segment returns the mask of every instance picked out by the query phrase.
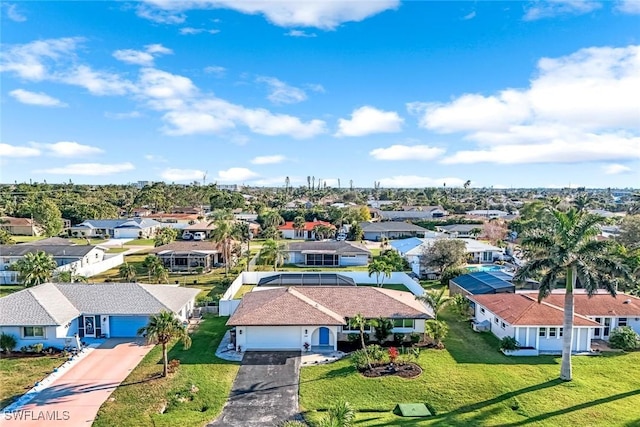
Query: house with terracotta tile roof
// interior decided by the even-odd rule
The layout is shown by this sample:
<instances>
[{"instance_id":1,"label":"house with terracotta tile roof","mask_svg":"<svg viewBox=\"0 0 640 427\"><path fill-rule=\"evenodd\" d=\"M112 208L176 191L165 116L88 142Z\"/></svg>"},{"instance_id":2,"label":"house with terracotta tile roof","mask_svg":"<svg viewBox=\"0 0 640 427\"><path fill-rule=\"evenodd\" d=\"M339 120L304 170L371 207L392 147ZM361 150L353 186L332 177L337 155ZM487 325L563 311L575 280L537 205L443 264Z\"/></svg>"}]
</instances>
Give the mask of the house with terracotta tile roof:
<instances>
[{"instance_id":1,"label":"house with terracotta tile roof","mask_svg":"<svg viewBox=\"0 0 640 427\"><path fill-rule=\"evenodd\" d=\"M42 235L42 227L32 219L28 218L20 218L4 216L0 218L0 229L5 229L10 235L34 236L38 236Z\"/></svg>"},{"instance_id":2,"label":"house with terracotta tile roof","mask_svg":"<svg viewBox=\"0 0 640 427\"><path fill-rule=\"evenodd\" d=\"M252 350L301 350L308 347L314 350L336 350L339 341L347 341L349 336L360 332L349 327L349 319L359 313L369 319L382 317L391 319L394 324L393 333L423 333L425 326L425 320L433 318L432 311L416 299L413 293L368 286L291 286L287 287L258 287L243 296L242 300L226 324L235 327L235 345L237 351ZM370 326L365 332L372 337L373 330Z\"/></svg>"},{"instance_id":3,"label":"house with terracotta tile roof","mask_svg":"<svg viewBox=\"0 0 640 427\"><path fill-rule=\"evenodd\" d=\"M314 230L316 226L325 226L334 230L337 228L329 222L316 220L314 221L309 221L305 222L304 227L300 229L295 229L293 221L288 221L284 224L278 227L278 229L281 233L284 239L297 239L316 240L316 234Z\"/></svg>"}]
</instances>

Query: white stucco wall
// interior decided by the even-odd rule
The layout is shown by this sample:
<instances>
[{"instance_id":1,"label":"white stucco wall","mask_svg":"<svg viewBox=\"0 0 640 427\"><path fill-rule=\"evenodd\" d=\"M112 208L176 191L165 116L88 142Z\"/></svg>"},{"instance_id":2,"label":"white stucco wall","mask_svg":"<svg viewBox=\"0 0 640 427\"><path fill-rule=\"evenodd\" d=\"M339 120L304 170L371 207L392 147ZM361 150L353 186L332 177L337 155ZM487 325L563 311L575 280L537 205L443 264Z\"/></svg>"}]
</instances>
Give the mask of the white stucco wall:
<instances>
[{"instance_id":1,"label":"white stucco wall","mask_svg":"<svg viewBox=\"0 0 640 427\"><path fill-rule=\"evenodd\" d=\"M368 256L363 254L364 255L348 256L339 256L339 262L340 266L362 266L368 264Z\"/></svg>"},{"instance_id":2,"label":"white stucco wall","mask_svg":"<svg viewBox=\"0 0 640 427\"><path fill-rule=\"evenodd\" d=\"M77 319L74 319L69 326L64 325L58 326L44 326L44 337L23 337L23 326L4 326L0 327L0 333L12 335L16 338L17 344L14 351L19 351L21 347L33 345L41 342L45 348L50 347L63 348L68 344L75 347L75 340L72 338L77 331Z\"/></svg>"}]
</instances>

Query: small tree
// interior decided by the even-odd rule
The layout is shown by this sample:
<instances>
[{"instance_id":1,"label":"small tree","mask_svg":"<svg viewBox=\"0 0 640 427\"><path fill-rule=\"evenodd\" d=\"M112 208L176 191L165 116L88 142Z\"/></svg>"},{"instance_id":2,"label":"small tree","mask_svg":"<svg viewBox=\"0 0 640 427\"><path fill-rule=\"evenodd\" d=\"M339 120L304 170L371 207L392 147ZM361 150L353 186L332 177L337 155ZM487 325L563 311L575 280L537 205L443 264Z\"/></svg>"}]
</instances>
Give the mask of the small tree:
<instances>
[{"instance_id":1,"label":"small tree","mask_svg":"<svg viewBox=\"0 0 640 427\"><path fill-rule=\"evenodd\" d=\"M500 350L505 350L510 351L517 350L519 346L517 341L514 337L508 336L504 336L500 341Z\"/></svg>"},{"instance_id":2,"label":"small tree","mask_svg":"<svg viewBox=\"0 0 640 427\"><path fill-rule=\"evenodd\" d=\"M381 318L371 320L370 323L375 329L374 331L374 335L378 343L382 344L392 332L394 325L392 320L384 317L379 317Z\"/></svg>"},{"instance_id":3,"label":"small tree","mask_svg":"<svg viewBox=\"0 0 640 427\"><path fill-rule=\"evenodd\" d=\"M425 323L425 330L426 334L432 338L435 342L437 348L444 348L442 341L448 333L449 329L445 322L436 320L427 320Z\"/></svg>"},{"instance_id":4,"label":"small tree","mask_svg":"<svg viewBox=\"0 0 640 427\"><path fill-rule=\"evenodd\" d=\"M630 326L616 327L611 333L609 339L609 345L614 348L625 350L632 350L640 347L640 337Z\"/></svg>"},{"instance_id":5,"label":"small tree","mask_svg":"<svg viewBox=\"0 0 640 427\"><path fill-rule=\"evenodd\" d=\"M136 270L134 265L124 262L119 268L119 277L124 280L128 282L130 282L134 280L136 276Z\"/></svg>"},{"instance_id":6,"label":"small tree","mask_svg":"<svg viewBox=\"0 0 640 427\"><path fill-rule=\"evenodd\" d=\"M470 302L463 294L455 294L451 299L451 304L454 312L465 319L468 315L471 307Z\"/></svg>"},{"instance_id":7,"label":"small tree","mask_svg":"<svg viewBox=\"0 0 640 427\"><path fill-rule=\"evenodd\" d=\"M445 296L446 288L442 288L438 291L430 291L426 292L421 296L416 296L416 299L426 304L433 309L434 316L435 320L439 319L438 318L438 314L444 307L450 303L451 297Z\"/></svg>"},{"instance_id":8,"label":"small tree","mask_svg":"<svg viewBox=\"0 0 640 427\"><path fill-rule=\"evenodd\" d=\"M168 228L163 228L157 231L154 240L154 246L156 247L168 244L176 240L178 233L177 229L166 227Z\"/></svg>"},{"instance_id":9,"label":"small tree","mask_svg":"<svg viewBox=\"0 0 640 427\"><path fill-rule=\"evenodd\" d=\"M19 279L24 285L26 287L36 286L51 280L54 270L58 267L52 256L42 251L38 252L30 252L24 255L24 257L11 265L12 269L19 272Z\"/></svg>"},{"instance_id":10,"label":"small tree","mask_svg":"<svg viewBox=\"0 0 640 427\"><path fill-rule=\"evenodd\" d=\"M258 258L260 264L265 265L272 265L274 270L277 271L278 266L282 265L285 260L285 249L284 245L280 244L275 240L270 239L265 241L259 253Z\"/></svg>"},{"instance_id":11,"label":"small tree","mask_svg":"<svg viewBox=\"0 0 640 427\"><path fill-rule=\"evenodd\" d=\"M392 271L392 267L384 261L380 260L376 260L369 264L368 269L368 274L370 278L374 274L376 278L376 285L382 288L385 277L390 278Z\"/></svg>"},{"instance_id":12,"label":"small tree","mask_svg":"<svg viewBox=\"0 0 640 427\"><path fill-rule=\"evenodd\" d=\"M182 323L173 313L166 311L162 311L158 314L150 316L148 324L137 331L138 335L146 336L147 341L151 344L158 344L162 345L163 361L163 377L168 376L167 344L176 339L181 339L185 350L191 346L191 339Z\"/></svg>"},{"instance_id":13,"label":"small tree","mask_svg":"<svg viewBox=\"0 0 640 427\"><path fill-rule=\"evenodd\" d=\"M15 348L17 344L17 340L15 336L10 334L3 333L1 334L0 335L0 349L2 349L5 353L9 354Z\"/></svg>"},{"instance_id":14,"label":"small tree","mask_svg":"<svg viewBox=\"0 0 640 427\"><path fill-rule=\"evenodd\" d=\"M448 268L457 267L465 264L467 258L466 245L464 241L457 239L439 239L425 249L420 259L421 267L426 270L435 269L441 275Z\"/></svg>"},{"instance_id":15,"label":"small tree","mask_svg":"<svg viewBox=\"0 0 640 427\"><path fill-rule=\"evenodd\" d=\"M369 324L369 322L362 314L358 313L354 317L350 318L348 323L351 328L355 328L359 330L359 333L363 352L365 353L368 368L371 369L372 367L369 359L365 341L364 337L364 333L365 329Z\"/></svg>"}]
</instances>

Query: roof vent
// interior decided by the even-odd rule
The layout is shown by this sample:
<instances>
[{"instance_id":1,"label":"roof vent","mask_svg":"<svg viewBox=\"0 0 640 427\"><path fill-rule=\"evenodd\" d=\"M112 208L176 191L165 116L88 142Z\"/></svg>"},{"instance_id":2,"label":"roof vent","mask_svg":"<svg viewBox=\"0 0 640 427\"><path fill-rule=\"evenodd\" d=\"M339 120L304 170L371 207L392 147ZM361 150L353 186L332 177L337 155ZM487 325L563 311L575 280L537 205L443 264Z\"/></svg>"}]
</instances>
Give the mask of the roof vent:
<instances>
[{"instance_id":1,"label":"roof vent","mask_svg":"<svg viewBox=\"0 0 640 427\"><path fill-rule=\"evenodd\" d=\"M631 303L631 299L628 299L623 302L625 304L629 304Z\"/></svg>"}]
</instances>

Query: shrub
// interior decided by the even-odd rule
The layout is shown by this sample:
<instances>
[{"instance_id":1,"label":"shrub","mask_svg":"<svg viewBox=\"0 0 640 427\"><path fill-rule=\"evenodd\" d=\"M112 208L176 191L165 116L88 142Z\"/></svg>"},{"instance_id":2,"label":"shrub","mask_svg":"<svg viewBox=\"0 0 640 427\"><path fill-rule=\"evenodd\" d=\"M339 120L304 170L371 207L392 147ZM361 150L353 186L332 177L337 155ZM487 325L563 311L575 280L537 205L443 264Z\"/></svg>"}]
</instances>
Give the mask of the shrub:
<instances>
[{"instance_id":1,"label":"shrub","mask_svg":"<svg viewBox=\"0 0 640 427\"><path fill-rule=\"evenodd\" d=\"M390 347L388 350L388 356L391 363L395 363L399 355L398 349L394 347Z\"/></svg>"},{"instance_id":2,"label":"shrub","mask_svg":"<svg viewBox=\"0 0 640 427\"><path fill-rule=\"evenodd\" d=\"M168 366L168 372L171 373L175 373L180 365L180 360L177 359L173 359L169 361Z\"/></svg>"},{"instance_id":3,"label":"shrub","mask_svg":"<svg viewBox=\"0 0 640 427\"><path fill-rule=\"evenodd\" d=\"M626 350L632 350L640 347L640 337L630 326L626 326L614 328L611 333L609 339L609 345L613 348L621 349Z\"/></svg>"},{"instance_id":4,"label":"shrub","mask_svg":"<svg viewBox=\"0 0 640 427\"><path fill-rule=\"evenodd\" d=\"M364 350L360 349L362 350L357 350L351 353L351 363L357 370L362 371L368 368L369 361L367 355Z\"/></svg>"},{"instance_id":5,"label":"shrub","mask_svg":"<svg viewBox=\"0 0 640 427\"><path fill-rule=\"evenodd\" d=\"M514 337L508 336L505 337L500 340L500 350L517 350L519 346L517 341Z\"/></svg>"},{"instance_id":6,"label":"shrub","mask_svg":"<svg viewBox=\"0 0 640 427\"><path fill-rule=\"evenodd\" d=\"M291 420L290 421L286 421L279 426L281 427L307 427L307 424L301 421Z\"/></svg>"},{"instance_id":7,"label":"shrub","mask_svg":"<svg viewBox=\"0 0 640 427\"><path fill-rule=\"evenodd\" d=\"M398 343L402 343L403 342L405 338L405 334L401 333L395 333L394 336L394 342Z\"/></svg>"},{"instance_id":8,"label":"shrub","mask_svg":"<svg viewBox=\"0 0 640 427\"><path fill-rule=\"evenodd\" d=\"M367 346L367 350L372 363L378 364L382 364L386 362L388 356L386 351L380 346L376 344Z\"/></svg>"},{"instance_id":9,"label":"shrub","mask_svg":"<svg viewBox=\"0 0 640 427\"><path fill-rule=\"evenodd\" d=\"M455 294L452 298L452 307L454 312L460 316L465 318L469 315L470 307L470 301L462 294Z\"/></svg>"},{"instance_id":10,"label":"shrub","mask_svg":"<svg viewBox=\"0 0 640 427\"><path fill-rule=\"evenodd\" d=\"M44 346L44 344L42 343L37 343L32 345L33 352L38 353L38 354L43 352Z\"/></svg>"},{"instance_id":11,"label":"shrub","mask_svg":"<svg viewBox=\"0 0 640 427\"><path fill-rule=\"evenodd\" d=\"M417 344L420 340L421 337L420 334L416 333L412 333L410 336L411 341L413 344Z\"/></svg>"},{"instance_id":12,"label":"shrub","mask_svg":"<svg viewBox=\"0 0 640 427\"><path fill-rule=\"evenodd\" d=\"M0 347L4 352L9 353L15 348L17 344L17 340L15 336L14 335L2 333L1 335L0 333Z\"/></svg>"}]
</instances>

